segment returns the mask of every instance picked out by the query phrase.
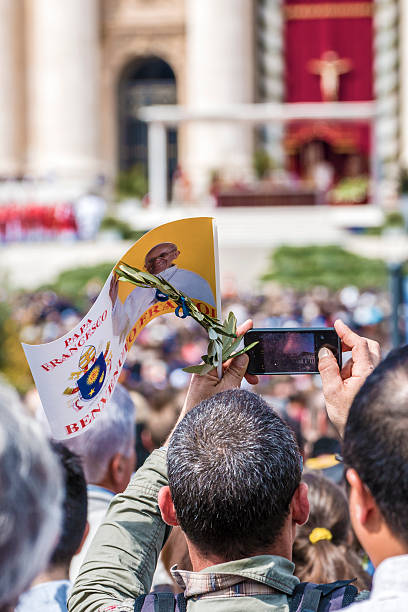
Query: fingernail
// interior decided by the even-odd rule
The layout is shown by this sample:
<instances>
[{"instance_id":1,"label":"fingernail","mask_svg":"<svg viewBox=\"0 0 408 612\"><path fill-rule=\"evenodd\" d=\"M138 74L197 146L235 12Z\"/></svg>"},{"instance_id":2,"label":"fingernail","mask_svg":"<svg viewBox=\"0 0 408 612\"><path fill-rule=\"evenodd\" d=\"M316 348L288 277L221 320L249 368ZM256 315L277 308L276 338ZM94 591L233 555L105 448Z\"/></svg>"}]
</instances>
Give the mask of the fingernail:
<instances>
[{"instance_id":1,"label":"fingernail","mask_svg":"<svg viewBox=\"0 0 408 612\"><path fill-rule=\"evenodd\" d=\"M331 354L330 350L328 348L324 347L323 347L319 350L318 355L319 360L325 357L329 357Z\"/></svg>"}]
</instances>

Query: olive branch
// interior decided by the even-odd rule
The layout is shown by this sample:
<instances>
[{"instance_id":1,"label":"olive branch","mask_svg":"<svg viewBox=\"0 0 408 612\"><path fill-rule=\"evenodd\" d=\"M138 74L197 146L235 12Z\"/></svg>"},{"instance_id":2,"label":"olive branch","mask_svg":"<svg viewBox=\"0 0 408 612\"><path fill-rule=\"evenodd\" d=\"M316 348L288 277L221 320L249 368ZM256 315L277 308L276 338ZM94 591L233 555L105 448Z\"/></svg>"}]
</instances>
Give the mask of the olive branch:
<instances>
[{"instance_id":1,"label":"olive branch","mask_svg":"<svg viewBox=\"0 0 408 612\"><path fill-rule=\"evenodd\" d=\"M257 344L257 341L237 351L243 335L237 336L237 321L235 316L231 311L223 323L217 318L201 312L189 297L177 289L165 279L159 275L155 275L120 262L115 271L120 282L128 282L138 287L155 289L158 301L170 300L177 304L176 314L182 318L190 316L206 330L209 338L207 354L202 356L203 364L183 368L187 373L205 374L218 366L221 358L221 363L233 357L243 354Z\"/></svg>"}]
</instances>

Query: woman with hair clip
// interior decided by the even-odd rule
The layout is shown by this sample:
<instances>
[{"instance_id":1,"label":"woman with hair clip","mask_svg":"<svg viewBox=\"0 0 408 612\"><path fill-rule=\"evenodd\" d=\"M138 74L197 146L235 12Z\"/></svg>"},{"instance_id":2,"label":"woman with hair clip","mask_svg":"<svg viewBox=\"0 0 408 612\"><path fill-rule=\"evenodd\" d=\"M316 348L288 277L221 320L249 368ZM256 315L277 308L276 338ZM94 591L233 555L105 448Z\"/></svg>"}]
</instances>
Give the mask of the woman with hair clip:
<instances>
[{"instance_id":1,"label":"woman with hair clip","mask_svg":"<svg viewBox=\"0 0 408 612\"><path fill-rule=\"evenodd\" d=\"M353 538L346 496L341 488L323 476L311 473L305 473L302 479L308 486L308 494L310 506L310 514L307 523L297 528L297 533L293 548L293 561L295 565L295 575L303 582L308 581L316 583L328 583L340 580L347 580L356 579L354 584L359 591L369 589L371 585L371 578L362 567L361 561L352 546Z\"/></svg>"}]
</instances>

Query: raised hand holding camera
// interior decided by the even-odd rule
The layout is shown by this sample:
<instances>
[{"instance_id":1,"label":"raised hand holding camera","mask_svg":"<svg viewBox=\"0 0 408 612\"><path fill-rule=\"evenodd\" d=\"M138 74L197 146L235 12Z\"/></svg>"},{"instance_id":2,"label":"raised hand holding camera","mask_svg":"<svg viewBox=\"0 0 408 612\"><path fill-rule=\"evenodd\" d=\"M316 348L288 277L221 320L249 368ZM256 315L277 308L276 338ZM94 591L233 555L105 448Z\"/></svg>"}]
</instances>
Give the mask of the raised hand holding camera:
<instances>
[{"instance_id":1,"label":"raised hand holding camera","mask_svg":"<svg viewBox=\"0 0 408 612\"><path fill-rule=\"evenodd\" d=\"M343 351L351 351L352 356L342 369L334 358L333 353L326 348L322 348L319 352L319 370L321 375L326 406L329 418L342 437L349 411L354 398L364 382L381 360L380 345L375 341L360 336L354 332L344 323L340 320L336 320L334 324L335 329L341 341Z\"/></svg>"}]
</instances>

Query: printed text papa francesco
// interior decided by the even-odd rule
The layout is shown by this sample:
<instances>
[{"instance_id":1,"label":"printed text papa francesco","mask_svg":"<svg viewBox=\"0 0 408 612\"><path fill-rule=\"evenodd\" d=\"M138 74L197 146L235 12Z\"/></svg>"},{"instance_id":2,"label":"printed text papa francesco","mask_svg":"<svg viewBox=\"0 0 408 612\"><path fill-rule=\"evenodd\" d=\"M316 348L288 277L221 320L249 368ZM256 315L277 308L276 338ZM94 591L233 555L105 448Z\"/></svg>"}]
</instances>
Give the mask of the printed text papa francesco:
<instances>
[{"instance_id":1,"label":"printed text papa francesco","mask_svg":"<svg viewBox=\"0 0 408 612\"><path fill-rule=\"evenodd\" d=\"M94 321L91 319L87 319L87 321L83 323L76 333L65 339L64 352L59 356L45 363L41 364L41 366L45 371L50 372L70 358L80 350L107 318L107 309Z\"/></svg>"}]
</instances>

